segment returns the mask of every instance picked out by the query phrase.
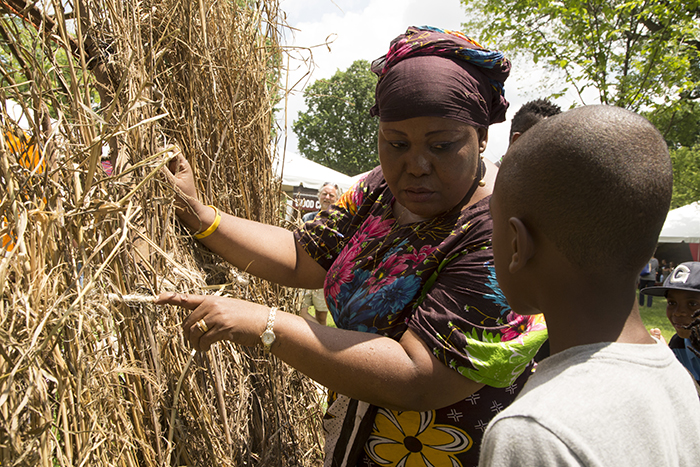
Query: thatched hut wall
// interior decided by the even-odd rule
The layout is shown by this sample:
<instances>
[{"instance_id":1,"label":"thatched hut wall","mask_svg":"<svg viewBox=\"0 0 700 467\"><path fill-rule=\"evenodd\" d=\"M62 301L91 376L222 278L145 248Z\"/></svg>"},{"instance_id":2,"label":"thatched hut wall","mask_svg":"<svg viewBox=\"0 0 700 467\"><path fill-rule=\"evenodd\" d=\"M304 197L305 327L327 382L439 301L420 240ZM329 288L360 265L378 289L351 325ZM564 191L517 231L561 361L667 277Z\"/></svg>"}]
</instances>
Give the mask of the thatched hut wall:
<instances>
[{"instance_id":1,"label":"thatched hut wall","mask_svg":"<svg viewBox=\"0 0 700 467\"><path fill-rule=\"evenodd\" d=\"M277 0L255 2L88 0L71 5L56 1L43 10L24 0L2 0L0 26L2 98L23 107L27 125L24 131L2 107L3 130L0 134L0 205L3 245L0 261L0 465L80 466L253 465L316 465L320 457L318 390L309 380L261 351L222 343L204 355L191 353L178 326L185 316L181 309L154 306L149 298L164 290L222 294L293 309L294 292L246 276L203 249L174 218L171 187L160 173L174 144L181 147L196 171L202 200L240 216L269 223L279 223L278 187L271 170L273 117L280 57Z\"/></svg>"}]
</instances>

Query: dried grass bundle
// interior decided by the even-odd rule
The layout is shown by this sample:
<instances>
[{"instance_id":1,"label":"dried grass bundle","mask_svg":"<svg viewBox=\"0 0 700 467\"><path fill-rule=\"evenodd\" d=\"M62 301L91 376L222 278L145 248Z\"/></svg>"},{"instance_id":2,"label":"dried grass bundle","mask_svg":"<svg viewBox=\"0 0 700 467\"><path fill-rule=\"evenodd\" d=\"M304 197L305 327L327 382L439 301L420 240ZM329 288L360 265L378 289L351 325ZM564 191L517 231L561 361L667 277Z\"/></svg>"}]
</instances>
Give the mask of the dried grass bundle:
<instances>
[{"instance_id":1,"label":"dried grass bundle","mask_svg":"<svg viewBox=\"0 0 700 467\"><path fill-rule=\"evenodd\" d=\"M171 189L160 172L174 143L182 148L197 173L202 198L228 212L268 223L279 223L279 188L271 175L271 136L280 50L277 0L255 2L96 0L66 4L55 0L42 7L20 0L1 0L0 32L5 60L0 61L3 101L23 107L28 128L23 132L5 106L0 141L0 208L4 249L0 263L0 465L15 466L317 465L320 458L320 397L314 383L261 351L222 343L206 354L190 354L179 327L185 312L168 307L155 307L150 297L164 290L224 294L271 305L293 308L295 292L248 278L202 248L174 219Z\"/></svg>"}]
</instances>

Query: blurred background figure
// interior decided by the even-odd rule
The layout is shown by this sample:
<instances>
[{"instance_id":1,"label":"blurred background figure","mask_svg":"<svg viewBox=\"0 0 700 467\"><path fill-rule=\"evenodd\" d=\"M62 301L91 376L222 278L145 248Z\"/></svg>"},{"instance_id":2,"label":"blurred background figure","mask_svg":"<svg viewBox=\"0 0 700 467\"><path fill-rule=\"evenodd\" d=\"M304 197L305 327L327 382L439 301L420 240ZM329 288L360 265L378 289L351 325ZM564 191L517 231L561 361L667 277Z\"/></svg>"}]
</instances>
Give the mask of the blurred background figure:
<instances>
[{"instance_id":1,"label":"blurred background figure","mask_svg":"<svg viewBox=\"0 0 700 467\"><path fill-rule=\"evenodd\" d=\"M685 262L676 267L666 278L662 286L647 287L642 292L648 296L664 296L667 300L666 315L676 331L671 338L668 344L676 357L694 377L696 381L700 382L700 356L697 351L693 351L693 345L691 341L692 326L698 327L698 323L694 323L700 316L700 262ZM659 329L651 329L651 334L658 339L663 340ZM695 329L695 339L698 340L698 329Z\"/></svg>"},{"instance_id":2,"label":"blurred background figure","mask_svg":"<svg viewBox=\"0 0 700 467\"><path fill-rule=\"evenodd\" d=\"M327 320L328 308L325 301L323 289L316 289L312 290L305 290L302 300L302 306L300 312L300 316L310 320L315 320L322 325L327 325ZM301 219L305 222L312 221L319 212L328 210L338 199L338 186L329 182L325 182L318 193L318 198L321 205L320 211L316 211L305 214ZM309 313L309 309L312 305L314 309L314 317Z\"/></svg>"},{"instance_id":3,"label":"blurred background figure","mask_svg":"<svg viewBox=\"0 0 700 467\"><path fill-rule=\"evenodd\" d=\"M314 219L319 212L322 211L328 210L332 204L336 202L338 198L338 185L325 182L318 193L318 197L321 207L320 211L313 211L306 214L302 217L303 222L307 222Z\"/></svg>"},{"instance_id":4,"label":"blurred background figure","mask_svg":"<svg viewBox=\"0 0 700 467\"><path fill-rule=\"evenodd\" d=\"M546 99L536 99L525 104L516 112L511 122L511 127L509 137L509 147L528 129L540 121L544 119L561 113L561 108L555 104ZM494 164L500 168L502 158Z\"/></svg>"},{"instance_id":5,"label":"blurred background figure","mask_svg":"<svg viewBox=\"0 0 700 467\"><path fill-rule=\"evenodd\" d=\"M546 99L537 99L526 103L516 112L511 122L511 128L509 138L509 144L513 144L525 131L540 121L544 119L561 113L561 108L557 105L552 103Z\"/></svg>"},{"instance_id":6,"label":"blurred background figure","mask_svg":"<svg viewBox=\"0 0 700 467\"><path fill-rule=\"evenodd\" d=\"M659 268L659 262L653 255L640 274L639 287L639 295L638 299L640 308L644 305L644 295L647 295L647 307L651 307L653 302L653 296L645 293L643 289L657 285L656 284L657 271Z\"/></svg>"}]
</instances>

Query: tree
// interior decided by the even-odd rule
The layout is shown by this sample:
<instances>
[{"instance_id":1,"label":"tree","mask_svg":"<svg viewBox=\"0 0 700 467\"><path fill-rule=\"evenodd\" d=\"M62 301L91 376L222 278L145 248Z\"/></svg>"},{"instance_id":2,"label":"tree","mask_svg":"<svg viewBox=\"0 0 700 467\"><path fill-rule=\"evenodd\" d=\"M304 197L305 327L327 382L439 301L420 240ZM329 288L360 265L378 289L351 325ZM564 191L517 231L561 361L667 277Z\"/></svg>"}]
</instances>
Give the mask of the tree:
<instances>
[{"instance_id":1,"label":"tree","mask_svg":"<svg viewBox=\"0 0 700 467\"><path fill-rule=\"evenodd\" d=\"M692 147L682 147L671 152L671 157L673 165L674 179L673 194L671 208L676 208L700 200L700 142Z\"/></svg>"},{"instance_id":2,"label":"tree","mask_svg":"<svg viewBox=\"0 0 700 467\"><path fill-rule=\"evenodd\" d=\"M676 208L700 200L700 103L689 100L682 100L672 105L666 106L644 114L661 132L669 145L673 167L674 177L673 195L671 204L671 208Z\"/></svg>"},{"instance_id":3,"label":"tree","mask_svg":"<svg viewBox=\"0 0 700 467\"><path fill-rule=\"evenodd\" d=\"M464 24L467 32L485 42L494 42L501 50L530 55L535 62L541 61L549 68L563 70L567 81L580 94L588 87L596 88L601 103L619 106L637 111L651 105L682 99L697 99L700 95L700 25L700 0L655 0L537 0L461 0L467 11L467 16L475 19ZM563 94L568 88L557 89L554 95Z\"/></svg>"},{"instance_id":4,"label":"tree","mask_svg":"<svg viewBox=\"0 0 700 467\"><path fill-rule=\"evenodd\" d=\"M661 131L669 145L674 171L674 187L672 207L677 207L700 199L700 103L696 102L700 97L700 1L696 0L557 0L462 0L469 17L474 19L464 24L467 33L512 54L530 56L535 63L541 62L549 69L563 71L566 83L552 93L554 98L566 93L570 84L580 96L587 88L596 89L601 104L615 105L644 113Z\"/></svg>"},{"instance_id":5,"label":"tree","mask_svg":"<svg viewBox=\"0 0 700 467\"><path fill-rule=\"evenodd\" d=\"M378 164L377 143L378 120L370 117L369 111L374 102L374 92L377 80L375 76L370 70L370 63L364 60L357 60L345 71L338 71L329 79L318 80L304 90L304 96L308 111L299 113L299 117L293 124L293 130L298 138L298 148L301 154L309 159L351 176L370 170Z\"/></svg>"}]
</instances>

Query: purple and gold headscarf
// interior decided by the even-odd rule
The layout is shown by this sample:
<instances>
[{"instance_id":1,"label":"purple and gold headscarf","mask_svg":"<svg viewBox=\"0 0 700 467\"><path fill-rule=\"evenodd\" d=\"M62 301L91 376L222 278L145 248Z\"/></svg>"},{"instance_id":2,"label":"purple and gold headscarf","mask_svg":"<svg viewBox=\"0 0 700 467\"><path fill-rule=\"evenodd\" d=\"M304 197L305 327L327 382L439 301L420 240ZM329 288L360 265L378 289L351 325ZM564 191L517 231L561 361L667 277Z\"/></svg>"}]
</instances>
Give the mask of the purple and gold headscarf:
<instances>
[{"instance_id":1,"label":"purple and gold headscarf","mask_svg":"<svg viewBox=\"0 0 700 467\"><path fill-rule=\"evenodd\" d=\"M508 104L505 98L503 85L509 74L511 65L501 52L487 50L470 38L461 33L425 26L408 28L406 32L392 41L388 53L372 63L372 71L380 77L375 93L375 104L370 111L371 116L379 116L381 121L397 121L420 116L432 116L449 118L478 127L487 128L490 124L504 121Z\"/></svg>"}]
</instances>

